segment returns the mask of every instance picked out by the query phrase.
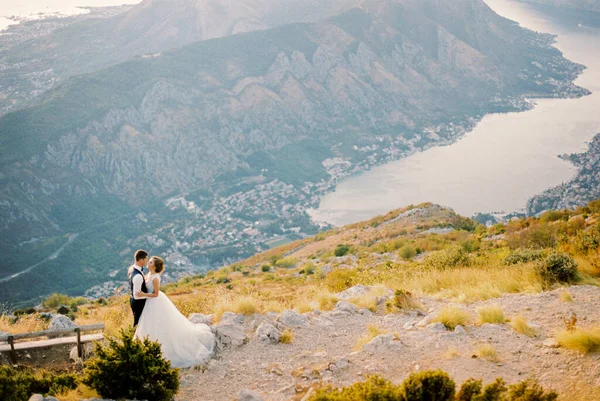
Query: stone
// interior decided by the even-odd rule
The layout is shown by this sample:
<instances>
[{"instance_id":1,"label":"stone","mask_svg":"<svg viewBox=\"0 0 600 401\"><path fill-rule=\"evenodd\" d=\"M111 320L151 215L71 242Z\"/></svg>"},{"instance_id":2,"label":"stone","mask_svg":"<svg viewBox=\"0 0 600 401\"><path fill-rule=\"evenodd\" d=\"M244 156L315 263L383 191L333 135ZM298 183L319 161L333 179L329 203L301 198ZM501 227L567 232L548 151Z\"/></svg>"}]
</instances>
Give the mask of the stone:
<instances>
[{"instance_id":1,"label":"stone","mask_svg":"<svg viewBox=\"0 0 600 401\"><path fill-rule=\"evenodd\" d=\"M412 322L407 322L403 325L403 329L405 330L409 330L413 329L414 323Z\"/></svg>"},{"instance_id":2,"label":"stone","mask_svg":"<svg viewBox=\"0 0 600 401\"><path fill-rule=\"evenodd\" d=\"M214 322L214 314L206 315L198 313L191 313L188 318L192 323L199 324L205 324L211 326Z\"/></svg>"},{"instance_id":3,"label":"stone","mask_svg":"<svg viewBox=\"0 0 600 401\"><path fill-rule=\"evenodd\" d=\"M560 346L559 342L556 339L552 338L548 338L542 343L544 347L553 348L559 348Z\"/></svg>"},{"instance_id":4,"label":"stone","mask_svg":"<svg viewBox=\"0 0 600 401\"><path fill-rule=\"evenodd\" d=\"M281 323L287 326L294 327L309 327L309 321L307 317L296 312L291 310L284 310L280 315L278 319Z\"/></svg>"},{"instance_id":5,"label":"stone","mask_svg":"<svg viewBox=\"0 0 600 401\"><path fill-rule=\"evenodd\" d=\"M255 333L255 337L262 341L267 342L274 343L278 343L281 337L281 332L271 324L264 322L262 322L257 329Z\"/></svg>"},{"instance_id":6,"label":"stone","mask_svg":"<svg viewBox=\"0 0 600 401\"><path fill-rule=\"evenodd\" d=\"M455 327L454 332L458 334L463 335L467 334L466 330L465 329L462 325L459 325Z\"/></svg>"},{"instance_id":7,"label":"stone","mask_svg":"<svg viewBox=\"0 0 600 401\"><path fill-rule=\"evenodd\" d=\"M264 401L264 399L261 395L261 394L253 390L245 389L239 392L237 397L237 401Z\"/></svg>"},{"instance_id":8,"label":"stone","mask_svg":"<svg viewBox=\"0 0 600 401\"><path fill-rule=\"evenodd\" d=\"M51 396L44 397L43 401L60 401L60 400L52 396Z\"/></svg>"},{"instance_id":9,"label":"stone","mask_svg":"<svg viewBox=\"0 0 600 401\"><path fill-rule=\"evenodd\" d=\"M400 341L396 337L393 333L387 333L375 337L367 344L363 345L362 350L367 352L378 353L383 353L387 352L401 349L404 347Z\"/></svg>"},{"instance_id":10,"label":"stone","mask_svg":"<svg viewBox=\"0 0 600 401\"><path fill-rule=\"evenodd\" d=\"M278 314L278 313L271 311L270 311L266 313L266 316L268 319L273 321L276 320L279 315Z\"/></svg>"},{"instance_id":11,"label":"stone","mask_svg":"<svg viewBox=\"0 0 600 401\"><path fill-rule=\"evenodd\" d=\"M358 310L356 306L348 302L344 301L338 301L335 308L337 311L346 312L352 314L354 314L358 312Z\"/></svg>"},{"instance_id":12,"label":"stone","mask_svg":"<svg viewBox=\"0 0 600 401\"><path fill-rule=\"evenodd\" d=\"M447 330L446 326L442 323L441 322L438 322L434 323L427 325L426 329L432 332L446 332Z\"/></svg>"},{"instance_id":13,"label":"stone","mask_svg":"<svg viewBox=\"0 0 600 401\"><path fill-rule=\"evenodd\" d=\"M414 325L417 327L425 327L430 324L431 321L435 315L435 312L430 312L430 313L417 323Z\"/></svg>"},{"instance_id":14,"label":"stone","mask_svg":"<svg viewBox=\"0 0 600 401\"><path fill-rule=\"evenodd\" d=\"M69 317L62 315L54 315L49 325L48 330L54 330L63 329L74 328L78 327Z\"/></svg>"},{"instance_id":15,"label":"stone","mask_svg":"<svg viewBox=\"0 0 600 401\"><path fill-rule=\"evenodd\" d=\"M239 315L232 312L224 312L220 319L219 323L224 325L235 324L243 324L244 322L244 315Z\"/></svg>"},{"instance_id":16,"label":"stone","mask_svg":"<svg viewBox=\"0 0 600 401\"><path fill-rule=\"evenodd\" d=\"M341 300L345 300L353 298L357 298L363 296L367 294L371 291L372 287L368 286L361 285L359 284L345 290L335 295Z\"/></svg>"},{"instance_id":17,"label":"stone","mask_svg":"<svg viewBox=\"0 0 600 401\"><path fill-rule=\"evenodd\" d=\"M246 343L247 339L243 326L236 324L218 324L220 325L214 326L217 345L218 350L222 350L228 348L238 347Z\"/></svg>"},{"instance_id":18,"label":"stone","mask_svg":"<svg viewBox=\"0 0 600 401\"><path fill-rule=\"evenodd\" d=\"M33 394L29 399L29 401L44 401L44 397L40 394Z\"/></svg>"},{"instance_id":19,"label":"stone","mask_svg":"<svg viewBox=\"0 0 600 401\"><path fill-rule=\"evenodd\" d=\"M373 315L373 312L370 310L366 308L363 308L359 310L359 313L362 315L369 316Z\"/></svg>"}]
</instances>

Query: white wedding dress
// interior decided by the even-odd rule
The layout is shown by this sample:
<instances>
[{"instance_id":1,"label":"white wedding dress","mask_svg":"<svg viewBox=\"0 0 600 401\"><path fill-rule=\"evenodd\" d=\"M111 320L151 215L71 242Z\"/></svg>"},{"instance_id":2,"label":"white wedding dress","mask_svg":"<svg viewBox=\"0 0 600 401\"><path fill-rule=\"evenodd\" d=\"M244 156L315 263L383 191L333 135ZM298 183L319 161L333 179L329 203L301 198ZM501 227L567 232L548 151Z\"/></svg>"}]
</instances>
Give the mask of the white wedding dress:
<instances>
[{"instance_id":1,"label":"white wedding dress","mask_svg":"<svg viewBox=\"0 0 600 401\"><path fill-rule=\"evenodd\" d=\"M215 347L215 337L210 328L205 324L194 324L181 314L177 308L163 292L159 291L158 296L154 298L147 298L144 308L135 333L135 337L141 339L147 336L152 340L160 342L163 356L171 362L172 366L181 368L195 366L207 360L213 355ZM158 278L160 284L160 274L153 274L146 278L147 293L154 292L153 279Z\"/></svg>"}]
</instances>

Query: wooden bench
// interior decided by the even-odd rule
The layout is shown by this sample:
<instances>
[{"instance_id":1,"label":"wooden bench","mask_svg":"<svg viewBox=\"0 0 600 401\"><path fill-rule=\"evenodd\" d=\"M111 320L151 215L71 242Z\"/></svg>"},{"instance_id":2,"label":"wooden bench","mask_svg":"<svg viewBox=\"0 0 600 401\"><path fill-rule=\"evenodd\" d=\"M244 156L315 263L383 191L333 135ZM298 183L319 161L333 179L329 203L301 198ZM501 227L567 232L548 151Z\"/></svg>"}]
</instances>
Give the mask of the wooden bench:
<instances>
[{"instance_id":1,"label":"wooden bench","mask_svg":"<svg viewBox=\"0 0 600 401\"><path fill-rule=\"evenodd\" d=\"M13 363L17 363L17 350L25 350L50 346L64 344L77 344L78 356L80 359L83 355L83 343L102 340L104 337L102 333L82 335L83 332L102 330L104 329L104 323L88 325L78 327L34 332L0 336L0 343L5 342L9 344L0 344L0 352L5 352L10 351L10 355ZM45 335L49 340L43 340L15 343L15 340L29 339L30 338L44 337ZM76 336L53 338L58 335L71 334L73 332Z\"/></svg>"}]
</instances>

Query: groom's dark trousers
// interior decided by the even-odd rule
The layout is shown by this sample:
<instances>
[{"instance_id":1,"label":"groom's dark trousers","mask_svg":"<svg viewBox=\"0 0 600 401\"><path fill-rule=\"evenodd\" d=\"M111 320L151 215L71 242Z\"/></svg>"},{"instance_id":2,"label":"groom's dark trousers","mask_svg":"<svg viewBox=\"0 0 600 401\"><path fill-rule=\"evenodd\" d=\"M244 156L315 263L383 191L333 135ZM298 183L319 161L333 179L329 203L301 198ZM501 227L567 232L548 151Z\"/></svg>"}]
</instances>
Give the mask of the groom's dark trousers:
<instances>
[{"instance_id":1,"label":"groom's dark trousers","mask_svg":"<svg viewBox=\"0 0 600 401\"><path fill-rule=\"evenodd\" d=\"M134 322L133 326L136 327L138 323L144 308L146 302L145 298L136 300L133 295L133 278L137 275L142 275L142 282L141 291L147 294L147 288L141 272L134 268L132 273L129 279L130 289L130 304L133 314L134 318Z\"/></svg>"}]
</instances>

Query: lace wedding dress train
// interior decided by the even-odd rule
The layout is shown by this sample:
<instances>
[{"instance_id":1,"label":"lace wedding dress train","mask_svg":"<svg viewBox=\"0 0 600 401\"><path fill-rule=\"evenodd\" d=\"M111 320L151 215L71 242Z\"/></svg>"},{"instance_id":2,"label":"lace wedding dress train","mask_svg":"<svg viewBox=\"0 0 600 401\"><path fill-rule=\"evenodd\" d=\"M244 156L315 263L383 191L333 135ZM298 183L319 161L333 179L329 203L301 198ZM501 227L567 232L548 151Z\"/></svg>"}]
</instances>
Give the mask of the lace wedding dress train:
<instances>
[{"instance_id":1,"label":"lace wedding dress train","mask_svg":"<svg viewBox=\"0 0 600 401\"><path fill-rule=\"evenodd\" d=\"M159 292L157 298L148 298L137 327L135 337L142 339L147 336L152 340L160 342L163 356L171 362L172 366L181 368L195 366L207 360L213 355L215 347L215 337L207 324L194 324L181 314L177 308L163 292ZM146 284L148 292L153 292L153 279L158 278L160 283L160 274L153 274L147 278Z\"/></svg>"}]
</instances>

